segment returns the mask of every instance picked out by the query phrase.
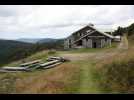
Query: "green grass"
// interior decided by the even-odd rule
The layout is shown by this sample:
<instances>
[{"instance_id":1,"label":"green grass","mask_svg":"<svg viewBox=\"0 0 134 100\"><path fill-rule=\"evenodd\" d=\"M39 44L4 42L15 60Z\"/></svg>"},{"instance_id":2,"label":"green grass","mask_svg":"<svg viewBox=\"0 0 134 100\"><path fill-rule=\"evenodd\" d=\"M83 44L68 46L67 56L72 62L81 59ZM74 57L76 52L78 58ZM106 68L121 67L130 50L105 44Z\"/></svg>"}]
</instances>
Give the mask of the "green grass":
<instances>
[{"instance_id":1,"label":"green grass","mask_svg":"<svg viewBox=\"0 0 134 100\"><path fill-rule=\"evenodd\" d=\"M31 72L10 73L8 74L0 74L0 83L1 81L0 88L1 89L0 93L74 93L72 94L81 93L108 93L108 87L107 90L101 87L100 84L103 79L101 74L98 72L101 70L97 70L96 61L86 59L88 60L78 61L67 62L63 64L61 64L61 65L51 69L45 70L39 70ZM88 53L103 51L107 50L111 50L117 46L117 43L113 43L111 47L100 48L96 49L92 48L93 49L88 48L75 50L65 51L43 51L35 54L25 59L24 60L28 62L29 61L40 59L45 62L47 57L50 56L58 56L59 53ZM18 61L14 62L7 65L8 66L17 66L22 63L22 59ZM2 80L4 80L7 79L6 82ZM99 62L97 62L97 63L101 63ZM5 85L4 82L6 83Z\"/></svg>"},{"instance_id":2,"label":"green grass","mask_svg":"<svg viewBox=\"0 0 134 100\"><path fill-rule=\"evenodd\" d=\"M111 46L106 46L103 48L83 48L75 49L71 49L67 51L58 51L58 53L87 53L90 52L88 53L97 52L108 50L110 50L116 48L119 43L117 42L112 42Z\"/></svg>"},{"instance_id":3,"label":"green grass","mask_svg":"<svg viewBox=\"0 0 134 100\"><path fill-rule=\"evenodd\" d=\"M101 75L101 80L99 82L99 86L103 88L104 91L106 91L106 93L134 93L134 80L133 82L134 78L134 53L133 51L134 50L133 46L129 47L129 49L122 52L119 52L118 54L118 58L117 55L114 56L109 59L111 60L105 60L100 63L100 64L102 65L100 65L97 66L101 68L97 70L97 71L99 75L100 77ZM102 64L101 63L104 63Z\"/></svg>"},{"instance_id":4,"label":"green grass","mask_svg":"<svg viewBox=\"0 0 134 100\"><path fill-rule=\"evenodd\" d=\"M74 79L69 81L72 81L72 86L66 87L64 91L64 93L71 93L75 94L79 93L77 94L90 93L108 93L108 90L105 89L100 86L100 83L102 79L101 75L98 72L98 70L96 70L96 62L92 61L91 62L87 61L77 61L70 63L74 65L72 66L77 66L77 69L79 69L79 71L77 71L71 79Z\"/></svg>"},{"instance_id":5,"label":"green grass","mask_svg":"<svg viewBox=\"0 0 134 100\"><path fill-rule=\"evenodd\" d=\"M72 85L68 87L65 87L64 93L71 93L75 94L79 93L77 94L90 93L105 93L102 88L100 88L98 83L100 82L101 78L97 72L95 68L94 68L96 63L93 60L92 62L86 61L74 61L76 62L72 62L70 63L74 66L77 66L78 71L73 75L71 79L74 79L69 81L72 81Z\"/></svg>"},{"instance_id":6,"label":"green grass","mask_svg":"<svg viewBox=\"0 0 134 100\"><path fill-rule=\"evenodd\" d=\"M100 89L99 91L98 83L100 79L100 77L95 73L95 69L92 67L95 66L95 63L87 61L76 61L74 62L67 62L61 65L61 67L56 67L52 69L44 70L39 70L32 72L26 72L14 73L0 74L0 82L1 80L0 89L1 89L0 93L46 93L49 91L51 91L51 93L70 93L74 94L79 93L101 93ZM43 87L45 84L46 82L50 83L44 87L46 88ZM52 84L53 86L51 89L50 86L48 85ZM62 89L58 84L61 84L61 86L63 85ZM38 90L38 88L40 85L41 90ZM19 79L20 81L20 82L16 84L16 83ZM27 92L26 92L22 89L26 89ZM30 88L29 89L29 84L32 87ZM7 81L6 82L2 80L6 80L7 78ZM47 91L48 86L50 89L48 90ZM62 74L60 77L59 74ZM55 88L55 84L57 84L56 86ZM53 80L50 79L52 78ZM42 85L43 83L44 85ZM35 85L36 84L38 85ZM37 92L34 92L35 91Z\"/></svg>"},{"instance_id":7,"label":"green grass","mask_svg":"<svg viewBox=\"0 0 134 100\"><path fill-rule=\"evenodd\" d=\"M103 90L107 92L105 93L134 93L134 80L133 82L134 74L134 51L133 53L134 48L132 42L133 41L129 41L129 48L124 50L118 50L118 55L112 56L109 60L105 59L101 62L100 61L100 66L98 63L98 67L100 67L97 71L99 76L101 76L101 80L99 82L99 86L102 87ZM124 45L128 45L128 42L126 37L124 37L125 39L124 41Z\"/></svg>"},{"instance_id":8,"label":"green grass","mask_svg":"<svg viewBox=\"0 0 134 100\"><path fill-rule=\"evenodd\" d=\"M69 51L69 53L82 53L85 52L83 53L88 52L96 52L102 50L102 48L94 49L96 48L79 48L81 49L77 49Z\"/></svg>"},{"instance_id":9,"label":"green grass","mask_svg":"<svg viewBox=\"0 0 134 100\"><path fill-rule=\"evenodd\" d=\"M80 69L80 87L78 92L81 93L100 93L101 92L99 86L98 88L98 84L97 84L99 80L99 78L94 72L96 71L93 70L94 64L93 64L90 62L81 62L77 64L81 64Z\"/></svg>"}]
</instances>

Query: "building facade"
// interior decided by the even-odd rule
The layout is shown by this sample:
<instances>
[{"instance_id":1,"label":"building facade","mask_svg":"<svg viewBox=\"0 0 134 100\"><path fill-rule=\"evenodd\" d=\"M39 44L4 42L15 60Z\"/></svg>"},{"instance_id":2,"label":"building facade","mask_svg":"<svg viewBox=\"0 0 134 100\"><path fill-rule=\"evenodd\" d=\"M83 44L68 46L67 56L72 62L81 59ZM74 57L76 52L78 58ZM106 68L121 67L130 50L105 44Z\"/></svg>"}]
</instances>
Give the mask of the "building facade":
<instances>
[{"instance_id":1,"label":"building facade","mask_svg":"<svg viewBox=\"0 0 134 100\"><path fill-rule=\"evenodd\" d=\"M73 33L71 35L65 39L64 43L64 47L65 49L74 48L102 48L109 45L110 47L111 45L111 43L114 38L112 35L102 32L101 32L94 28L95 27L91 24L88 25Z\"/></svg>"}]
</instances>

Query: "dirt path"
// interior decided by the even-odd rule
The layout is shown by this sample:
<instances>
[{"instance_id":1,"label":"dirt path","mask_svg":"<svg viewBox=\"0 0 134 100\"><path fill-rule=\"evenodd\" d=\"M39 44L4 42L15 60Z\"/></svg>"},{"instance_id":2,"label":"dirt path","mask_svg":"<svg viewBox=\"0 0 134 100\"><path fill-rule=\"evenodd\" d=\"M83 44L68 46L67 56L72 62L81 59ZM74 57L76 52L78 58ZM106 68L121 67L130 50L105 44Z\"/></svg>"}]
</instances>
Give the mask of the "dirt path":
<instances>
[{"instance_id":1,"label":"dirt path","mask_svg":"<svg viewBox=\"0 0 134 100\"><path fill-rule=\"evenodd\" d=\"M80 83L81 81L79 89L79 93L101 93L98 86L97 85L95 80L94 79L91 70L92 72L91 67L92 69L92 64L88 65L89 66L86 65L82 67L81 66L81 71L80 76L81 74L80 81L81 79Z\"/></svg>"},{"instance_id":2,"label":"dirt path","mask_svg":"<svg viewBox=\"0 0 134 100\"><path fill-rule=\"evenodd\" d=\"M119 45L118 48L119 49L128 49L128 43L127 36L124 36L120 39L122 40Z\"/></svg>"},{"instance_id":3,"label":"dirt path","mask_svg":"<svg viewBox=\"0 0 134 100\"><path fill-rule=\"evenodd\" d=\"M112 56L117 53L114 51L115 52L112 51L110 52L102 52L88 53L80 53L66 54L61 54L60 56L64 57L72 61L77 61L80 60L78 61L84 60L88 60L86 59L91 60L97 60L102 59L106 57Z\"/></svg>"},{"instance_id":4,"label":"dirt path","mask_svg":"<svg viewBox=\"0 0 134 100\"><path fill-rule=\"evenodd\" d=\"M72 61L83 60L89 59L90 61L90 59L95 60L102 59L106 57L112 56L118 53L120 49L121 50L125 50L128 49L128 41L126 36L123 36L121 41L117 48L118 49L116 49L109 51L105 51L107 50L103 51L95 52L81 53L74 53L60 54L60 56L64 57Z\"/></svg>"}]
</instances>

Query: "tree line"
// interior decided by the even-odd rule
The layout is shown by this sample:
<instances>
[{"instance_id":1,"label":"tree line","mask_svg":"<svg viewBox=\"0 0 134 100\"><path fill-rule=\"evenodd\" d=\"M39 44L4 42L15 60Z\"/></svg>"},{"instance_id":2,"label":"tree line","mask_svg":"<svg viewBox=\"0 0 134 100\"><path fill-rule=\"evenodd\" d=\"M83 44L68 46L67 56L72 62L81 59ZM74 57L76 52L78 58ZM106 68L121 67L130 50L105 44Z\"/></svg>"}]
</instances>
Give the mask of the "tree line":
<instances>
[{"instance_id":1,"label":"tree line","mask_svg":"<svg viewBox=\"0 0 134 100\"><path fill-rule=\"evenodd\" d=\"M118 30L116 30L111 34L116 35L121 35L121 36L125 34L128 36L130 36L134 35L134 23L133 23L127 27L122 27L120 26L116 29Z\"/></svg>"},{"instance_id":2,"label":"tree line","mask_svg":"<svg viewBox=\"0 0 134 100\"><path fill-rule=\"evenodd\" d=\"M0 66L4 65L5 64L9 63L13 61L22 59L27 57L35 53L43 50L50 49L62 50L63 48L63 40L59 40L55 42L42 43L38 43L34 44L26 43L14 41L4 40L0 40Z\"/></svg>"}]
</instances>

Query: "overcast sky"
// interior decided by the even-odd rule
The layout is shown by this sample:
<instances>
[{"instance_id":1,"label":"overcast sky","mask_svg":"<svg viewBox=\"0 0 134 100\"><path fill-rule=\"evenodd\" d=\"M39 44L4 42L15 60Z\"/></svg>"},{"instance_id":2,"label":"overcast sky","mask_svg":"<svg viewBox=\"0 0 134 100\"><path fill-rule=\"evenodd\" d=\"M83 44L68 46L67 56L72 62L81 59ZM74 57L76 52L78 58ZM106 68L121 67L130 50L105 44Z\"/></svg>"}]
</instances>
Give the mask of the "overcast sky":
<instances>
[{"instance_id":1,"label":"overcast sky","mask_svg":"<svg viewBox=\"0 0 134 100\"><path fill-rule=\"evenodd\" d=\"M0 5L0 38L8 39L29 38L64 38L68 36L73 32L86 25L89 23L93 23L94 24L96 28L100 29L102 31L111 31L115 29L119 26L127 26L134 22L134 6L132 5L82 5L53 5L33 5L35 6L29 5Z\"/></svg>"}]
</instances>

